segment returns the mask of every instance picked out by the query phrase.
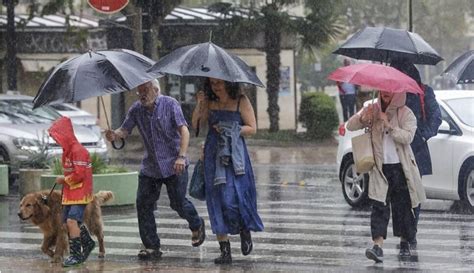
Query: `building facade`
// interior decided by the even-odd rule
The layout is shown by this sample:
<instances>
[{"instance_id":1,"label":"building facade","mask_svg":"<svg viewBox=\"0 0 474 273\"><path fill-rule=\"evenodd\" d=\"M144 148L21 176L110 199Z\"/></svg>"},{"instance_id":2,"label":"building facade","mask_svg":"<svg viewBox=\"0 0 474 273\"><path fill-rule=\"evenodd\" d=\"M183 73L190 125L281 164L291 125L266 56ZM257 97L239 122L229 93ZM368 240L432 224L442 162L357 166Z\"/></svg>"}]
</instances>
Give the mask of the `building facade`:
<instances>
[{"instance_id":1,"label":"building facade","mask_svg":"<svg viewBox=\"0 0 474 273\"><path fill-rule=\"evenodd\" d=\"M98 18L81 18L72 16L70 23L72 27L67 27L65 17L52 15L27 20L27 15L16 15L18 44L18 88L20 92L34 96L49 71L57 64L73 56L92 50L101 50L109 48L126 48L133 49L131 30L126 26L124 17L102 20ZM209 41L211 31L213 42L241 58L253 69L265 85L266 82L266 58L264 50L263 33L235 33L230 37L220 30L219 21L224 15L211 12L204 8L193 8L177 7L166 17L159 34L161 43L160 54L162 56L181 46ZM287 33L282 36L281 65L281 79L279 96L280 116L280 130L294 130L297 126L297 117L300 97L295 87L295 62L294 51L296 36ZM162 80L164 93L174 97L182 103L185 114L189 117L194 104L194 94L200 87L200 80L169 76ZM245 91L254 106L259 129L269 129L268 98L265 88L247 87ZM113 127L117 127L124 118L125 111L135 98L131 92L105 97L109 114ZM97 115L102 125L106 126L105 117L96 97L80 102L81 108ZM4 36L6 23L6 15L0 15L0 50L5 48ZM4 91L6 84L4 68L0 72ZM0 56L4 58L5 52Z\"/></svg>"}]
</instances>

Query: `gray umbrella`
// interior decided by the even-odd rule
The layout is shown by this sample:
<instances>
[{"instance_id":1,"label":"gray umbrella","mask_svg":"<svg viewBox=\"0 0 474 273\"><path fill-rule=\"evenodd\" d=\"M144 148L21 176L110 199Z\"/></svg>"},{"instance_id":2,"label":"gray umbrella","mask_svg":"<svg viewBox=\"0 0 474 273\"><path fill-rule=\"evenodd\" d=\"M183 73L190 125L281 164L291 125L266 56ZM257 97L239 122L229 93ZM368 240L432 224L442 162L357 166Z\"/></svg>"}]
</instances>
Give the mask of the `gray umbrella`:
<instances>
[{"instance_id":1,"label":"gray umbrella","mask_svg":"<svg viewBox=\"0 0 474 273\"><path fill-rule=\"evenodd\" d=\"M467 84L474 83L474 49L463 54L454 60L446 69L443 73L446 74L454 79L456 83L463 84Z\"/></svg>"},{"instance_id":2,"label":"gray umbrella","mask_svg":"<svg viewBox=\"0 0 474 273\"><path fill-rule=\"evenodd\" d=\"M211 42L196 44L182 47L173 51L159 60L152 68L147 71L152 72L157 72L182 76L191 76L210 77L232 82L247 83L263 87L265 87L252 69L242 60L238 57L225 51L225 50Z\"/></svg>"},{"instance_id":3,"label":"gray umbrella","mask_svg":"<svg viewBox=\"0 0 474 273\"><path fill-rule=\"evenodd\" d=\"M357 59L377 61L389 63L393 60L398 59L407 59L416 64L422 64L435 65L440 61L444 59L425 41L418 34L401 29L396 29L385 27L366 27L356 33L335 51L332 53L343 55Z\"/></svg>"}]
</instances>

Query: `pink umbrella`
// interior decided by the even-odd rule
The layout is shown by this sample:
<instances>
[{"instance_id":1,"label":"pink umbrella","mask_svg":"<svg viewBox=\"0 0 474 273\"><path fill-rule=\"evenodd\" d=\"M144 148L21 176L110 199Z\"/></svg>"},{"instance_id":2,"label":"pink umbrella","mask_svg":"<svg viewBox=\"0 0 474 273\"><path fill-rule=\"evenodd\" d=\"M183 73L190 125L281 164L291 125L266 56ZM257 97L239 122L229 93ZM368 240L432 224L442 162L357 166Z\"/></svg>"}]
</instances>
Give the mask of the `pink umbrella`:
<instances>
[{"instance_id":1,"label":"pink umbrella","mask_svg":"<svg viewBox=\"0 0 474 273\"><path fill-rule=\"evenodd\" d=\"M396 69L385 65L368 63L358 64L341 67L332 72L328 77L328 79L341 82L346 82L358 85L365 86L379 90L397 93L402 92L418 93L422 94L423 92L421 88L415 80Z\"/></svg>"}]
</instances>

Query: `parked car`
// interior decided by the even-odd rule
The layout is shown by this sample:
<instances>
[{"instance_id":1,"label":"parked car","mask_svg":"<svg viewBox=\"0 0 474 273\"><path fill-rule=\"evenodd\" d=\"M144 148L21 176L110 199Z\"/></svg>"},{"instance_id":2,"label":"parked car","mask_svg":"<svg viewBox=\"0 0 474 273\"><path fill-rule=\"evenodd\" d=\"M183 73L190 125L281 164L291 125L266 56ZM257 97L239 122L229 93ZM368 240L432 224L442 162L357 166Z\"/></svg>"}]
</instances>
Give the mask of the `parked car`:
<instances>
[{"instance_id":1,"label":"parked car","mask_svg":"<svg viewBox=\"0 0 474 273\"><path fill-rule=\"evenodd\" d=\"M74 124L82 125L89 128L95 132L95 133L100 134L101 130L98 124L98 118L93 115L71 104L65 103L60 103L62 104L50 105L49 107L58 112L60 115L69 117Z\"/></svg>"},{"instance_id":2,"label":"parked car","mask_svg":"<svg viewBox=\"0 0 474 273\"><path fill-rule=\"evenodd\" d=\"M17 173L17 167L28 160L32 152L38 151L41 145L47 145L47 151L50 156L60 156L62 153L62 148L48 135L47 130L55 119L61 116L58 112L48 107L41 107L33 110L33 104L30 96L3 94L0 97L0 164L9 164L12 175ZM81 125L73 124L76 137L81 144L85 146L90 153L95 153L104 159L108 160L107 146L103 137L95 133L90 129Z\"/></svg>"},{"instance_id":3,"label":"parked car","mask_svg":"<svg viewBox=\"0 0 474 273\"><path fill-rule=\"evenodd\" d=\"M442 91L435 91L436 97L439 104L442 116L442 122L437 135L428 141L433 168L433 174L424 176L422 180L428 199L462 200L472 208L474 208L474 92L459 90L444 90ZM345 123L339 127L339 142L337 156L337 162L339 169L339 178L341 182L343 195L348 204L354 207L362 206L367 200L369 178L368 174L360 174L355 171L351 145L351 138L363 133L363 130L353 131L346 130Z\"/></svg>"}]
</instances>

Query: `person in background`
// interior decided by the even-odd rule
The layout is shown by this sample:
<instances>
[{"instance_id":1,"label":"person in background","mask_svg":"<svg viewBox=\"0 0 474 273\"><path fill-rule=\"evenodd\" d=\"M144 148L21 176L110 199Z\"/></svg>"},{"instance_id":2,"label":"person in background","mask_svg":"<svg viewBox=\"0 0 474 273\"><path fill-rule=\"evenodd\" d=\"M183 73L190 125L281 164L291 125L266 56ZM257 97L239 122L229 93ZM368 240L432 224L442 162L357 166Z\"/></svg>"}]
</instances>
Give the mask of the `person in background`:
<instances>
[{"instance_id":1,"label":"person in background","mask_svg":"<svg viewBox=\"0 0 474 273\"><path fill-rule=\"evenodd\" d=\"M412 110L417 120L417 128L411 147L413 151L419 170L421 176L433 174L432 167L431 158L427 141L432 137L437 135L438 129L442 121L440 109L433 90L430 86L422 84L420 74L418 70L414 64L408 60L404 59L396 59L389 65L395 68L414 79L420 86L424 93L420 94L407 93L406 105ZM421 207L420 205L414 209L415 217L415 224L417 228ZM410 242L410 248L416 249L417 245L416 237Z\"/></svg>"},{"instance_id":2,"label":"person in background","mask_svg":"<svg viewBox=\"0 0 474 273\"><path fill-rule=\"evenodd\" d=\"M194 206L186 197L188 178L188 162L186 154L189 141L189 131L179 103L173 98L160 94L160 88L157 79L138 86L137 95L139 99L130 108L125 119L120 128L106 131L106 139L113 142L120 138L124 139L132 132L133 128L137 126L144 142L145 154L142 161L137 192L136 203L139 231L144 248L138 254L139 259L155 259L161 257L160 242L158 235L154 212L154 206L160 196L162 185L166 185L171 208L177 212L179 216L187 221L192 232L192 246L196 247L202 244L205 239L205 222L198 214Z\"/></svg>"},{"instance_id":3,"label":"person in background","mask_svg":"<svg viewBox=\"0 0 474 273\"><path fill-rule=\"evenodd\" d=\"M205 81L204 90L197 93L197 103L192 115L192 122L195 129L199 128L201 123L208 122L208 132L204 149L204 170L206 201L212 230L215 233L220 246L221 255L213 261L217 264L227 264L232 262L230 243L228 234L239 234L241 241L241 251L243 255L249 255L253 248L253 243L251 237L251 231L262 231L264 226L257 212L257 199L255 180L250 159L244 137L256 134L256 121L254 111L249 99L244 95L240 94L239 84L227 82L219 79L210 78Z\"/></svg>"},{"instance_id":4,"label":"person in background","mask_svg":"<svg viewBox=\"0 0 474 273\"><path fill-rule=\"evenodd\" d=\"M52 124L48 131L50 136L63 148L62 161L62 165L64 172L64 176L58 176L55 183L63 185L62 194L63 216L63 221L68 233L69 238L70 256L64 261L63 266L68 267L78 265L86 261L91 252L95 247L95 243L91 237L87 228L83 223L84 212L86 207L93 199L93 178L90 157L86 148L79 143L75 136L71 120L67 117L61 117Z\"/></svg>"},{"instance_id":5,"label":"person in background","mask_svg":"<svg viewBox=\"0 0 474 273\"><path fill-rule=\"evenodd\" d=\"M356 112L360 111L363 107L365 102L372 99L372 92L368 92L362 91L362 90L361 86L357 85L356 88Z\"/></svg>"},{"instance_id":6,"label":"person in background","mask_svg":"<svg viewBox=\"0 0 474 273\"><path fill-rule=\"evenodd\" d=\"M343 118L344 122L345 122L355 113L356 93L357 89L356 85L350 83L340 82L336 82L339 92L339 96L342 108ZM344 65L345 66L349 66L351 63L349 59L344 59L343 63Z\"/></svg>"},{"instance_id":7,"label":"person in background","mask_svg":"<svg viewBox=\"0 0 474 273\"><path fill-rule=\"evenodd\" d=\"M401 238L399 257L407 257L411 255L408 241L412 240L416 233L415 218L412 209L416 207L422 202L426 200L426 195L421 180L418 168L413 160L413 152L410 146L416 131L416 119L412 111L405 105L406 93L394 93L381 91L377 102L364 107L361 111L349 119L346 129L353 131L369 127L371 131L375 165L369 173L370 179L368 194L372 204L372 209L370 221L373 247L366 250L366 257L377 262L383 262L383 243L387 236L387 227L392 212L393 235Z\"/></svg>"}]
</instances>

